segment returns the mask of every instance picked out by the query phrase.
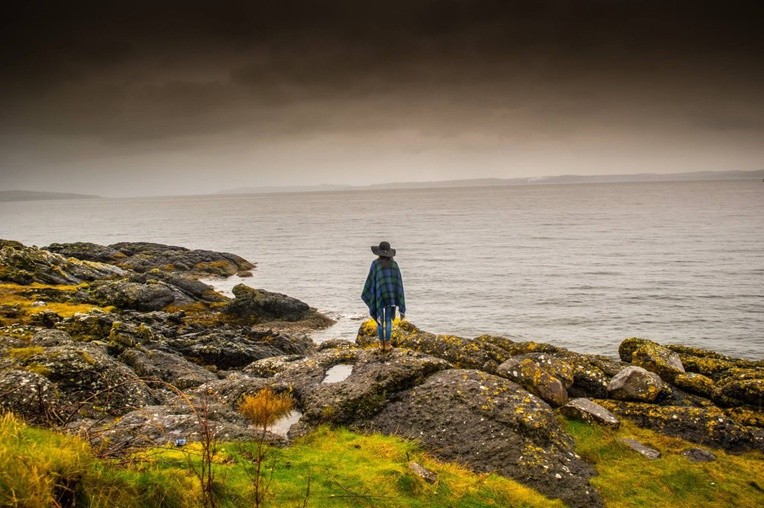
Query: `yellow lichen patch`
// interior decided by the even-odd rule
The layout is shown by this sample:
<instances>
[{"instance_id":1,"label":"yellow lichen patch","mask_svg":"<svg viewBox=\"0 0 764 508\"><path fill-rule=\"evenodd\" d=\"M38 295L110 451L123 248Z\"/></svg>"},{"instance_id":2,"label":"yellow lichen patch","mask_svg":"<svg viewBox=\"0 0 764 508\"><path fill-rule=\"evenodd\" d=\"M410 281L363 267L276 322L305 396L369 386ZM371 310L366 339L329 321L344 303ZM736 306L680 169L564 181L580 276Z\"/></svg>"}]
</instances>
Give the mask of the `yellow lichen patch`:
<instances>
[{"instance_id":1,"label":"yellow lichen patch","mask_svg":"<svg viewBox=\"0 0 764 508\"><path fill-rule=\"evenodd\" d=\"M25 366L24 369L29 372L40 375L40 376L47 377L52 371L50 368L42 364L36 363L32 363Z\"/></svg>"},{"instance_id":2,"label":"yellow lichen patch","mask_svg":"<svg viewBox=\"0 0 764 508\"><path fill-rule=\"evenodd\" d=\"M28 324L33 315L44 312L53 312L65 318L80 313L85 313L95 310L107 312L114 309L110 307L101 307L90 304L71 302L57 302L49 301L46 297L46 292L73 293L80 289L87 287L87 284L73 285L54 285L34 283L29 285L2 283L0 287L0 306L14 309L15 312L0 316L0 325L21 324ZM40 291L39 296L35 291Z\"/></svg>"},{"instance_id":3,"label":"yellow lichen patch","mask_svg":"<svg viewBox=\"0 0 764 508\"><path fill-rule=\"evenodd\" d=\"M8 356L15 359L19 361L24 361L29 359L36 355L42 354L44 352L44 348L40 346L29 346L31 347L13 348L8 351Z\"/></svg>"}]
</instances>

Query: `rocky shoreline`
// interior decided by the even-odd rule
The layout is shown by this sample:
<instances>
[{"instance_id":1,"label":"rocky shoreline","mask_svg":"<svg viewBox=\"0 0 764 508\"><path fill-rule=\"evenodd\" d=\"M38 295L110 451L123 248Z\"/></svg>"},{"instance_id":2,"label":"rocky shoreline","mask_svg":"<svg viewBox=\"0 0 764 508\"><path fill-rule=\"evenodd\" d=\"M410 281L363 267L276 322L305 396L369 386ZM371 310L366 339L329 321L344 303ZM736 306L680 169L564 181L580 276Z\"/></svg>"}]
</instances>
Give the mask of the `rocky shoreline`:
<instances>
[{"instance_id":1,"label":"rocky shoreline","mask_svg":"<svg viewBox=\"0 0 764 508\"><path fill-rule=\"evenodd\" d=\"M376 350L374 322L363 324L354 343L334 339L316 346L307 334L332 322L300 300L244 285L234 287L234 298L224 297L198 278L246 275L255 265L233 254L146 243L122 243L106 246L85 243L55 244L42 249L0 239L0 410L16 413L32 423L84 433L95 443L106 443L115 450L198 438L200 432L193 405L204 404L220 440L251 439L252 432L236 408L243 397L267 387L292 394L301 416L285 436L272 433L269 440L280 444L326 424L417 439L434 456L464 464L479 472L498 472L573 506L600 506L603 502L590 481L595 468L575 453L572 438L562 429L560 418L574 418L605 426L618 426L623 419L667 435L680 437L707 448L738 452L764 449L764 362L731 358L714 352L682 346L663 346L644 339L628 338L619 346L618 359L572 352L552 345L490 336L467 338L430 334L405 321L394 326L395 351L383 355ZM325 382L327 371L339 365L348 366L349 376L336 382Z\"/></svg>"}]
</instances>

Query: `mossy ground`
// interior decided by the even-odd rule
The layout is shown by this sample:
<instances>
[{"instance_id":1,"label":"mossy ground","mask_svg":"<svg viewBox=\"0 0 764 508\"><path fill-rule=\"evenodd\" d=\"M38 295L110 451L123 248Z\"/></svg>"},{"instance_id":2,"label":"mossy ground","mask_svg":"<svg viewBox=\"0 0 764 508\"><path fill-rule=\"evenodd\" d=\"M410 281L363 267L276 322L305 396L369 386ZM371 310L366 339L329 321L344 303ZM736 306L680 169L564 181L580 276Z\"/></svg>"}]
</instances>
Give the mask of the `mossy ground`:
<instances>
[{"instance_id":1,"label":"mossy ground","mask_svg":"<svg viewBox=\"0 0 764 508\"><path fill-rule=\"evenodd\" d=\"M286 448L267 448L265 462L269 483L265 506L302 506L323 507L379 506L384 507L413 507L562 506L561 502L547 499L540 494L513 481L495 475L475 474L457 465L442 463L428 456L415 443L381 435L359 435L343 429L322 428ZM164 507L198 506L200 487L193 468L198 468L201 446L196 442L180 448L170 446L145 450L120 461L97 459L89 446L78 438L30 427L10 415L0 416L0 506L53 506L68 494L81 506ZM578 453L595 466L599 474L592 479L608 507L756 507L764 505L764 455L760 452L735 455L712 449L717 458L715 462L691 463L680 451L698 446L677 438L666 437L625 423L616 431L576 421L564 421L565 428L575 437ZM217 506L233 507L252 506L252 460L256 452L256 443L220 443L215 456ZM659 460L648 460L617 441L628 436L657 449L663 454ZM412 459L438 474L438 483L429 484L412 474L406 465Z\"/></svg>"},{"instance_id":2,"label":"mossy ground","mask_svg":"<svg viewBox=\"0 0 764 508\"><path fill-rule=\"evenodd\" d=\"M623 421L621 428L617 431L577 421L565 421L565 429L574 436L578 453L595 466L599 474L591 480L599 490L608 507L764 507L764 454L757 452L735 455L728 454L721 450L705 448L681 439L665 436ZM618 438L631 438L660 451L662 455L658 460L649 460L619 442ZM715 462L691 463L681 452L691 448L702 448L710 451L717 457Z\"/></svg>"},{"instance_id":3,"label":"mossy ground","mask_svg":"<svg viewBox=\"0 0 764 508\"><path fill-rule=\"evenodd\" d=\"M563 506L559 501L550 501L538 493L513 481L494 475L477 475L457 465L440 463L426 455L414 443L379 435L357 435L346 430L322 428L287 448L268 448L266 454L266 477L271 477L264 506L304 506L319 507L408 507ZM200 444L190 444L182 448L168 447L145 450L117 463L95 458L89 446L80 439L29 427L8 414L0 418L0 506L53 506L67 485L79 506L162 507L198 506L200 489L193 469L198 463ZM255 442L221 444L215 456L216 494L219 507L252 506L252 461L256 447ZM408 471L408 460L415 460L438 475L436 484L429 484Z\"/></svg>"}]
</instances>

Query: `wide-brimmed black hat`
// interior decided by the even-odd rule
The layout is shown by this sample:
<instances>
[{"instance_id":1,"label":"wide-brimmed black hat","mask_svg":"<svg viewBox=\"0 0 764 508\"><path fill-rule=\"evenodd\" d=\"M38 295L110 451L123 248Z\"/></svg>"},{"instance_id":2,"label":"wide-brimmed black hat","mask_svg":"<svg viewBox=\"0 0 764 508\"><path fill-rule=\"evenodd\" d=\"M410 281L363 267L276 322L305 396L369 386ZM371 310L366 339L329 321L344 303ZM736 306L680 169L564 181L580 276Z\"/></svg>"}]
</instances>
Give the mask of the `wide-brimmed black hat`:
<instances>
[{"instance_id":1,"label":"wide-brimmed black hat","mask_svg":"<svg viewBox=\"0 0 764 508\"><path fill-rule=\"evenodd\" d=\"M386 241L382 241L378 246L371 246L371 249L374 254L379 256L392 258L396 255L396 250L391 248L390 244Z\"/></svg>"}]
</instances>

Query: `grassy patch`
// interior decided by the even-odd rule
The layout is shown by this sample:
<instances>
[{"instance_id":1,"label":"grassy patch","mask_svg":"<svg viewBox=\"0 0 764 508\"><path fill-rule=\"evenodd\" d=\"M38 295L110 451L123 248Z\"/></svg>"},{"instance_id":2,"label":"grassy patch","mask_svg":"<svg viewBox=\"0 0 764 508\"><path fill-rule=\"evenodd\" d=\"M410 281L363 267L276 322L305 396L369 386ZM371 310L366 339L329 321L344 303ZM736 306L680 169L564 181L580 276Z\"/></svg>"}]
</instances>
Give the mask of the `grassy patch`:
<instances>
[{"instance_id":1,"label":"grassy patch","mask_svg":"<svg viewBox=\"0 0 764 508\"><path fill-rule=\"evenodd\" d=\"M608 507L690 507L694 506L713 507L755 507L764 506L764 484L764 454L757 452L735 455L728 454L720 450L710 450L717 458L715 462L693 463L681 455L682 451L691 448L705 448L684 440L666 436L623 422L621 429L615 431L577 421L565 421L565 428L575 437L578 453L595 466L600 476L593 477L592 482L600 491ZM663 456L656 460L648 460L619 442L618 438L632 438L660 451Z\"/></svg>"},{"instance_id":2,"label":"grassy patch","mask_svg":"<svg viewBox=\"0 0 764 508\"><path fill-rule=\"evenodd\" d=\"M379 435L358 435L345 430L322 428L288 448L267 448L265 461L266 477L271 478L264 506L302 506L306 499L309 507L475 507L498 506L528 507L545 506L562 507L562 502L548 500L538 493L513 481L494 475L477 475L455 465L438 462L420 451L413 443ZM78 438L29 427L10 415L0 416L0 506L54 506L61 501L62 491L72 496L78 506L163 507L199 507L200 489L194 470L198 468L201 446L195 442L181 448L170 447L145 450L120 463L96 459L87 444ZM215 457L217 506L234 508L252 505L252 462L256 447L255 442L222 444L218 448ZM437 473L438 482L429 484L410 473L407 466L409 458Z\"/></svg>"}]
</instances>

